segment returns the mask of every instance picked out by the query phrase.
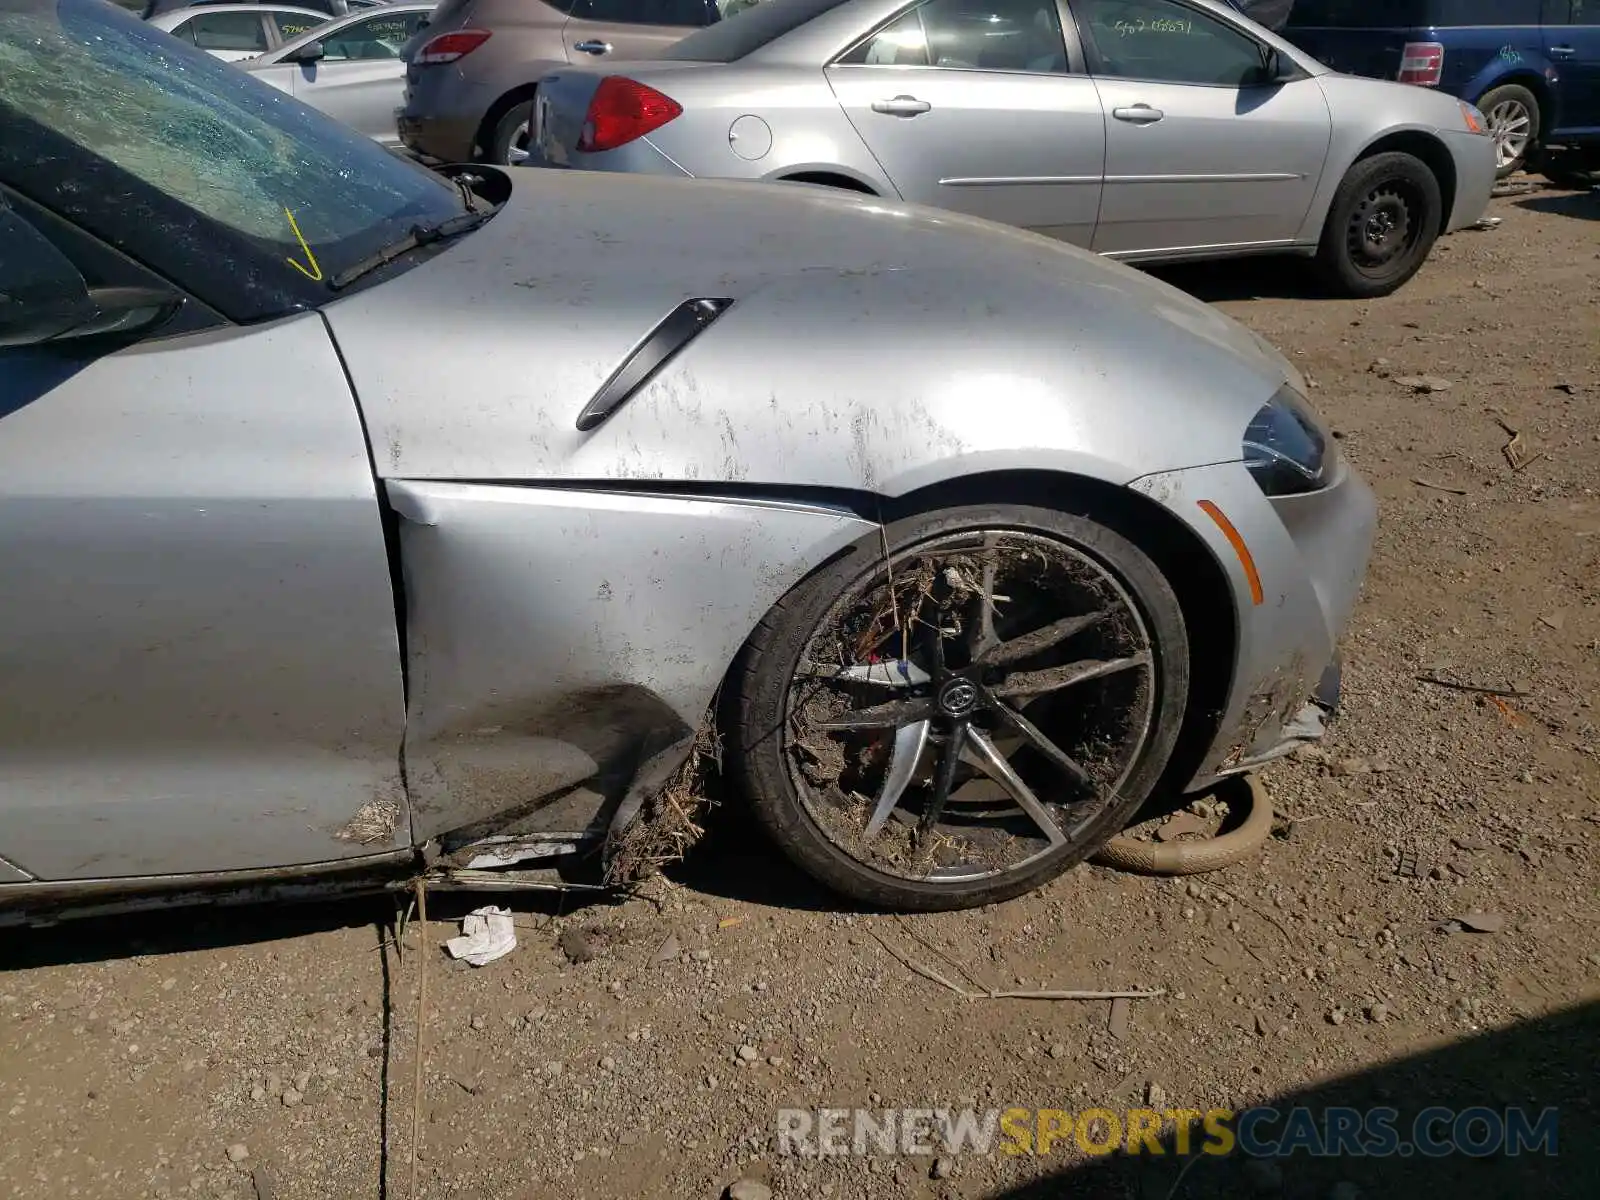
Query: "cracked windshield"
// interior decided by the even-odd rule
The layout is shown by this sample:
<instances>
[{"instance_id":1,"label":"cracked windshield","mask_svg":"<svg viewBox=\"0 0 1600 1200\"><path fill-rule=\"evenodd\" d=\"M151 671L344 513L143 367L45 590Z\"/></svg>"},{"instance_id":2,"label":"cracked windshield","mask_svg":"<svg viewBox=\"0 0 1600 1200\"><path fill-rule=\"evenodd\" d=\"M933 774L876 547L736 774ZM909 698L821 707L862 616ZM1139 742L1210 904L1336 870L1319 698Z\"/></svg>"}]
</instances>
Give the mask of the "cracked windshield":
<instances>
[{"instance_id":1,"label":"cracked windshield","mask_svg":"<svg viewBox=\"0 0 1600 1200\"><path fill-rule=\"evenodd\" d=\"M415 224L433 224L464 211L457 190L446 181L415 167L242 73L97 0L63 0L52 9L22 8L0 0L0 10L13 9L0 27L0 124L30 123L91 152L198 213L281 254L286 263L319 282L405 234ZM49 198L70 209L71 195Z\"/></svg>"}]
</instances>

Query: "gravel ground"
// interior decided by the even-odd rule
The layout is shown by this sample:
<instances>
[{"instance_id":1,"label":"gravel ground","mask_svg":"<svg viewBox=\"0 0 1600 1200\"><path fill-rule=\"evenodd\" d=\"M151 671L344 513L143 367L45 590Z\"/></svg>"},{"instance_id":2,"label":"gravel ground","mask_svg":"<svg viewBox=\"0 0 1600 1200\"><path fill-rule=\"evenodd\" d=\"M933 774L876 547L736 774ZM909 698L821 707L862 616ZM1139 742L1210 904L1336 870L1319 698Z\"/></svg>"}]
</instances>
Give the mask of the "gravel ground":
<instances>
[{"instance_id":1,"label":"gravel ground","mask_svg":"<svg viewBox=\"0 0 1600 1200\"><path fill-rule=\"evenodd\" d=\"M307 1198L409 1195L416 974L429 970L420 1192L431 1197L713 1197L739 1179L743 1197L922 1197L1170 1194L1178 1163L1126 1160L1089 1175L1076 1149L1043 1157L819 1158L776 1154L775 1109L787 1106L1235 1106L1290 1094L1324 1099L1368 1079L1375 1095L1413 1099L1453 1081L1486 1103L1561 1104L1564 1173L1541 1176L1539 1195L1600 1195L1600 1170L1578 1133L1593 1125L1600 940L1595 838L1600 831L1600 422L1600 198L1540 189L1494 202L1500 228L1446 238L1423 273L1397 296L1369 304L1313 299L1291 267L1230 264L1168 273L1280 344L1316 384L1315 398L1380 496L1383 517L1371 574L1347 642L1346 704L1325 747L1269 771L1264 783L1288 822L1255 860L1194 881L1154 881L1087 867L1024 899L984 911L908 918L843 914L728 813L674 879L622 904L518 903L519 949L483 970L451 963L436 951L470 903L441 900L425 935L412 923L398 957L386 901L62 924L0 938L0 1196ZM1178 1194L1391 1195L1400 1192L1380 1162L1297 1160L1232 1176L1233 1165L1194 1171ZM971 987L1166 988L1113 1031L1108 1004L962 998L906 967L908 958ZM1447 1177L1464 1197L1533 1194L1515 1162ZM1440 923L1476 910L1503 918L1496 932L1448 932ZM1516 472L1503 454L1509 426L1539 458ZM1419 682L1420 674L1515 693L1501 697ZM1449 385L1418 392L1413 375Z\"/></svg>"}]
</instances>

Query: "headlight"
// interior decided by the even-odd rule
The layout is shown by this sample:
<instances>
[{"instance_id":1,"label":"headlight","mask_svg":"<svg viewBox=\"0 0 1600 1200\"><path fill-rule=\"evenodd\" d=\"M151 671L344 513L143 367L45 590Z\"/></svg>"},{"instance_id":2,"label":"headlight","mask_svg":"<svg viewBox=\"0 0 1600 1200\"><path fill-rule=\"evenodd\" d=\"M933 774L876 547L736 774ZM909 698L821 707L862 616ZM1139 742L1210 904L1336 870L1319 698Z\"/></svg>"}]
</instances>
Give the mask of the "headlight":
<instances>
[{"instance_id":1,"label":"headlight","mask_svg":"<svg viewBox=\"0 0 1600 1200\"><path fill-rule=\"evenodd\" d=\"M1471 132L1477 134L1487 134L1487 123L1482 112L1470 103L1461 100L1459 104L1462 117L1467 129Z\"/></svg>"},{"instance_id":2,"label":"headlight","mask_svg":"<svg viewBox=\"0 0 1600 1200\"><path fill-rule=\"evenodd\" d=\"M1335 459L1335 452L1306 401L1290 387L1284 386L1253 418L1245 431L1242 450L1245 465L1265 494L1275 496L1311 492L1323 487Z\"/></svg>"}]
</instances>

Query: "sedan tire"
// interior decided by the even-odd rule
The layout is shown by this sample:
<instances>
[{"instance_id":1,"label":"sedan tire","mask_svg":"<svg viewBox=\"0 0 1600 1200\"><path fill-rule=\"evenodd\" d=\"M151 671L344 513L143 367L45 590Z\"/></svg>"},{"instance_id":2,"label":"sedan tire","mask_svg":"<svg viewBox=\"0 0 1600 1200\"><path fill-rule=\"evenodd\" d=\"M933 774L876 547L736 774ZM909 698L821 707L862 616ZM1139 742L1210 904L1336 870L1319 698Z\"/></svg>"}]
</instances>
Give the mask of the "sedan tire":
<instances>
[{"instance_id":1,"label":"sedan tire","mask_svg":"<svg viewBox=\"0 0 1600 1200\"><path fill-rule=\"evenodd\" d=\"M1438 235L1443 219L1441 189L1431 169L1417 157L1403 152L1383 152L1355 162L1342 181L1330 207L1317 255L1317 265L1326 283L1340 294L1358 298L1385 296L1401 287L1420 269Z\"/></svg>"},{"instance_id":2,"label":"sedan tire","mask_svg":"<svg viewBox=\"0 0 1600 1200\"><path fill-rule=\"evenodd\" d=\"M1188 688L1188 644L1181 610L1169 583L1142 550L1089 518L1023 505L986 505L939 510L895 521L817 570L774 607L753 634L731 678L727 722L732 771L769 834L800 867L837 891L869 904L911 910L955 909L997 902L1027 892L1086 858L1120 830L1161 778L1182 724Z\"/></svg>"}]
</instances>

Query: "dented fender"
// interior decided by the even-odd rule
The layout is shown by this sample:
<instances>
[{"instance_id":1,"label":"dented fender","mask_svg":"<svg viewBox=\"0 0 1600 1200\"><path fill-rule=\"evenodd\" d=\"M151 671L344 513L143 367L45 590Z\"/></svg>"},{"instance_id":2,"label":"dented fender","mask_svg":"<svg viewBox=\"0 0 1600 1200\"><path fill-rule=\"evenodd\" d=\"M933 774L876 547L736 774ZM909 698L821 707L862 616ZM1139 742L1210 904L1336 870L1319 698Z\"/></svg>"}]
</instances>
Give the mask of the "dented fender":
<instances>
[{"instance_id":1,"label":"dented fender","mask_svg":"<svg viewBox=\"0 0 1600 1200\"><path fill-rule=\"evenodd\" d=\"M549 829L577 833L618 802L644 761L695 729L741 645L774 602L813 568L877 526L843 509L761 500L390 479L385 492L398 519L408 649L408 713L405 759L418 841L494 819L525 818L522 829L541 828L540 809L559 809ZM581 788L590 804L577 831L569 807L552 801Z\"/></svg>"}]
</instances>

